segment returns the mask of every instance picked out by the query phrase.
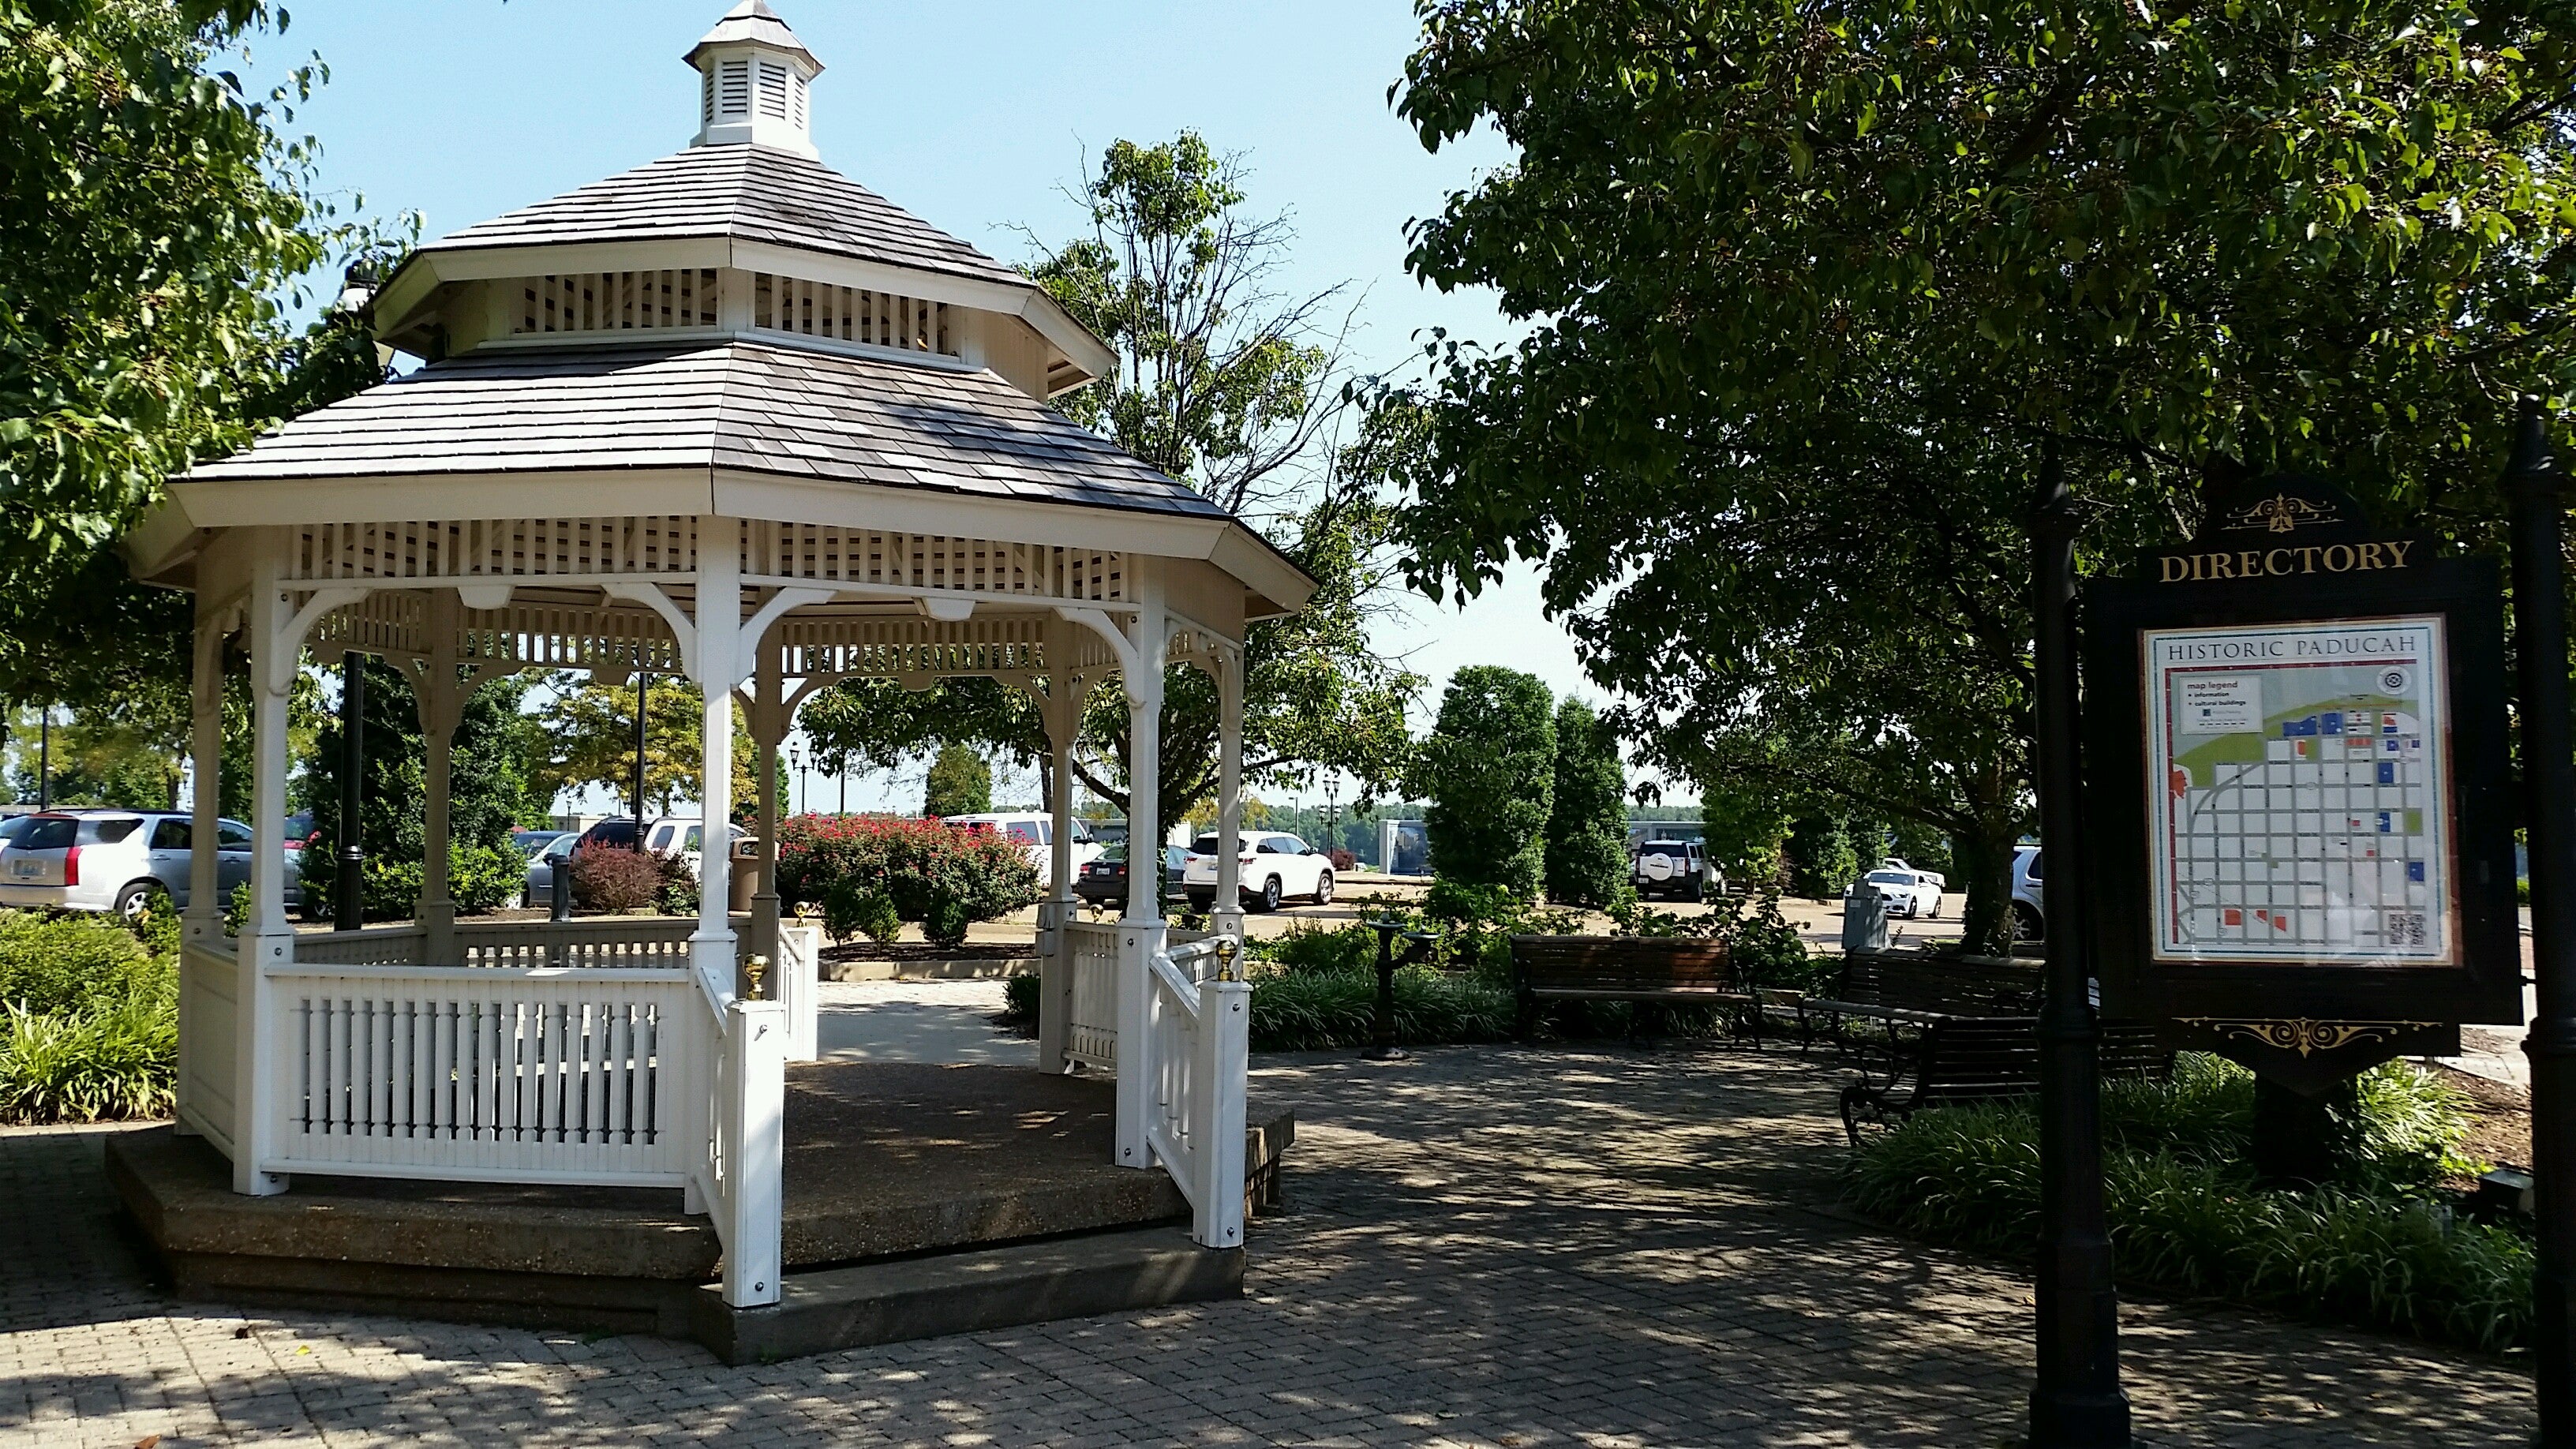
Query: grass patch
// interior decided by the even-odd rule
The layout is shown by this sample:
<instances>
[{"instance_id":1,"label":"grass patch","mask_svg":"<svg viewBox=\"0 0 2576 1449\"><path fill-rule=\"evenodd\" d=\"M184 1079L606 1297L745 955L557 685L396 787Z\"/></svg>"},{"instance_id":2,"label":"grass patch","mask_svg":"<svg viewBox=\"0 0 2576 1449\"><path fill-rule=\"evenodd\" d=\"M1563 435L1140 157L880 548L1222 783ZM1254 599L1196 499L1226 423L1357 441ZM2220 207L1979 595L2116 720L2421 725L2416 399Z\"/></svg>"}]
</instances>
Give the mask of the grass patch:
<instances>
[{"instance_id":1,"label":"grass patch","mask_svg":"<svg viewBox=\"0 0 2576 1449\"><path fill-rule=\"evenodd\" d=\"M2390 1063L2363 1075L2354 1098L2336 1111L2335 1181L2305 1192L2264 1190L2245 1161L2253 1111L2251 1075L2219 1059L2186 1054L2171 1086L2112 1082L2103 1088L2106 1202L2118 1279L2296 1314L2389 1329L2496 1352L2525 1344L2532 1330L2533 1240L2521 1229L2458 1220L2437 1185L2466 1124L2460 1094L2408 1064ZM1924 1238L2030 1262L2040 1235L2038 1124L2033 1105L2010 1104L1919 1113L1905 1126L1869 1140L1846 1164L1846 1189L1860 1209Z\"/></svg>"},{"instance_id":2,"label":"grass patch","mask_svg":"<svg viewBox=\"0 0 2576 1449\"><path fill-rule=\"evenodd\" d=\"M142 939L115 919L0 911L0 1123L80 1122L168 1116L174 1104L177 1036L175 934L167 922L146 923Z\"/></svg>"}]
</instances>

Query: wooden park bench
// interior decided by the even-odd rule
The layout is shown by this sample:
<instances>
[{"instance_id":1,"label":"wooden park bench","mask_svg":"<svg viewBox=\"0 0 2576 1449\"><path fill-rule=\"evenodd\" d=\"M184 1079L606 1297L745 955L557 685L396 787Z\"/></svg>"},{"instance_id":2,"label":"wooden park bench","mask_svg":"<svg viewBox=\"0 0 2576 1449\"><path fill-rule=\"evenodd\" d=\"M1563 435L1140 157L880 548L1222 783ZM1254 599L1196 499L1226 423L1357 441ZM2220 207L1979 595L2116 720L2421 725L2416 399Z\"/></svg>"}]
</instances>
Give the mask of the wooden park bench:
<instances>
[{"instance_id":1,"label":"wooden park bench","mask_svg":"<svg viewBox=\"0 0 2576 1449\"><path fill-rule=\"evenodd\" d=\"M1926 1024L1914 1050L1885 1081L1865 1077L1844 1087L1839 1104L1848 1139L1857 1147L1862 1122L1893 1127L1918 1110L1936 1106L1990 1102L2034 1095L2039 1088L2039 1056L2035 1016L1983 1017L1949 1015ZM2170 1081L2175 1053L2160 1047L2153 1023L2105 1021L2099 1055L2103 1078Z\"/></svg>"},{"instance_id":2,"label":"wooden park bench","mask_svg":"<svg viewBox=\"0 0 2576 1449\"><path fill-rule=\"evenodd\" d=\"M1737 982L1725 943L1698 939L1607 937L1567 935L1520 935L1510 941L1517 1004L1516 1039L1526 1041L1535 1028L1540 1010L1550 1001L1594 1000L1739 1008L1734 1024L1741 1029L1744 1009L1754 998ZM1636 1036L1636 1018L1631 1016L1630 1037Z\"/></svg>"},{"instance_id":3,"label":"wooden park bench","mask_svg":"<svg viewBox=\"0 0 2576 1449\"><path fill-rule=\"evenodd\" d=\"M2043 983L2043 966L2035 961L1973 956L1946 957L1914 952L1854 952L1847 957L1832 986L1821 994L1778 1003L1794 1012L1802 1050L1820 1034L1831 1039L1840 1053L1850 1045L1841 1029L1846 1018L1878 1022L1887 1028L1887 1044L1895 1044L1897 1027L1922 1028L1945 1016L2022 1017L2037 1014Z\"/></svg>"}]
</instances>

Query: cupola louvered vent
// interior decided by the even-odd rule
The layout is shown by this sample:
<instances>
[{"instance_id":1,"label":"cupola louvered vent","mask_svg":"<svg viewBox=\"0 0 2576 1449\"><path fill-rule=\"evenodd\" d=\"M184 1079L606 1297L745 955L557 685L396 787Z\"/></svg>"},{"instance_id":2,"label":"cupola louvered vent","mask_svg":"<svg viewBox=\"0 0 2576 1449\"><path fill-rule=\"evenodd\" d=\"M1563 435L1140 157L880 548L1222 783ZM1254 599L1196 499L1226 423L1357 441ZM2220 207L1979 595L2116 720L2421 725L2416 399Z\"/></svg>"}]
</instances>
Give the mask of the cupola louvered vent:
<instances>
[{"instance_id":1,"label":"cupola louvered vent","mask_svg":"<svg viewBox=\"0 0 2576 1449\"><path fill-rule=\"evenodd\" d=\"M702 73L701 125L697 145L749 144L771 146L812 156L808 91L810 81L822 67L764 0L741 0L689 54L687 60Z\"/></svg>"}]
</instances>

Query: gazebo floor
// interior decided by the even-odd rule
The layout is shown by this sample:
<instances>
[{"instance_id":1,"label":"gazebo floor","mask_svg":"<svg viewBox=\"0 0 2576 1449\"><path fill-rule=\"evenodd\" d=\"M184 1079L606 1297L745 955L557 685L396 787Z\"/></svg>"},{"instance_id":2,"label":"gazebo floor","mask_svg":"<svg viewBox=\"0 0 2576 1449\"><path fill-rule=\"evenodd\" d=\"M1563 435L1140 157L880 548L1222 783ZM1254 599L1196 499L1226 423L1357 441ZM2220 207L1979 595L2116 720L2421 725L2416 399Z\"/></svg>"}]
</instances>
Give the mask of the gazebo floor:
<instances>
[{"instance_id":1,"label":"gazebo floor","mask_svg":"<svg viewBox=\"0 0 2576 1449\"><path fill-rule=\"evenodd\" d=\"M789 1067L785 1108L784 1303L777 1309L727 1310L711 1288L721 1251L708 1219L683 1213L677 1190L513 1186L300 1176L287 1194L259 1199L231 1193L228 1166L210 1144L163 1129L113 1138L107 1169L129 1213L182 1296L223 1301L697 1337L730 1359L761 1358L1239 1293L1243 1255L1199 1249L1186 1238L1187 1204L1167 1175L1111 1166L1113 1089L1107 1082L992 1066L819 1063ZM1279 1156L1294 1135L1293 1117L1254 1109L1246 1167L1256 1205L1275 1201Z\"/></svg>"}]
</instances>

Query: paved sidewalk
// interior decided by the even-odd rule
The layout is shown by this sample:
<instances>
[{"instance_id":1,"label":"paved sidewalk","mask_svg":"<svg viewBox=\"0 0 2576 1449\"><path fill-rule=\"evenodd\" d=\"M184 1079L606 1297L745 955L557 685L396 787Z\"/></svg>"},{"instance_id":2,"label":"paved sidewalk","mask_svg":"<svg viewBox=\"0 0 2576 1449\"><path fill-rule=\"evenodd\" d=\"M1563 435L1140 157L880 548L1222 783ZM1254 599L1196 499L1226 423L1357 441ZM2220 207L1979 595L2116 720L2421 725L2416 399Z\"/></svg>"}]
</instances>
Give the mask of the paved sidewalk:
<instances>
[{"instance_id":1,"label":"paved sidewalk","mask_svg":"<svg viewBox=\"0 0 2576 1449\"><path fill-rule=\"evenodd\" d=\"M728 1370L692 1346L337 1316L250 1316L163 1301L141 1283L106 1219L97 1130L0 1132L0 1444L233 1443L617 1444L722 1439L728 1444L1699 1445L1997 1446L2014 1441L2027 1388L2029 1280L1988 1262L1907 1244L1831 1214L1832 1072L1784 1056L1677 1048L1551 1052L1445 1050L1385 1068L1329 1057L1257 1059L1256 1094L1299 1110L1301 1140L1289 1160L1290 1210L1256 1232L1250 1298ZM2172 1446L2513 1445L2532 1433L2529 1378L2505 1363L2387 1337L2151 1301L2125 1310L2127 1375L2145 1443Z\"/></svg>"}]
</instances>

